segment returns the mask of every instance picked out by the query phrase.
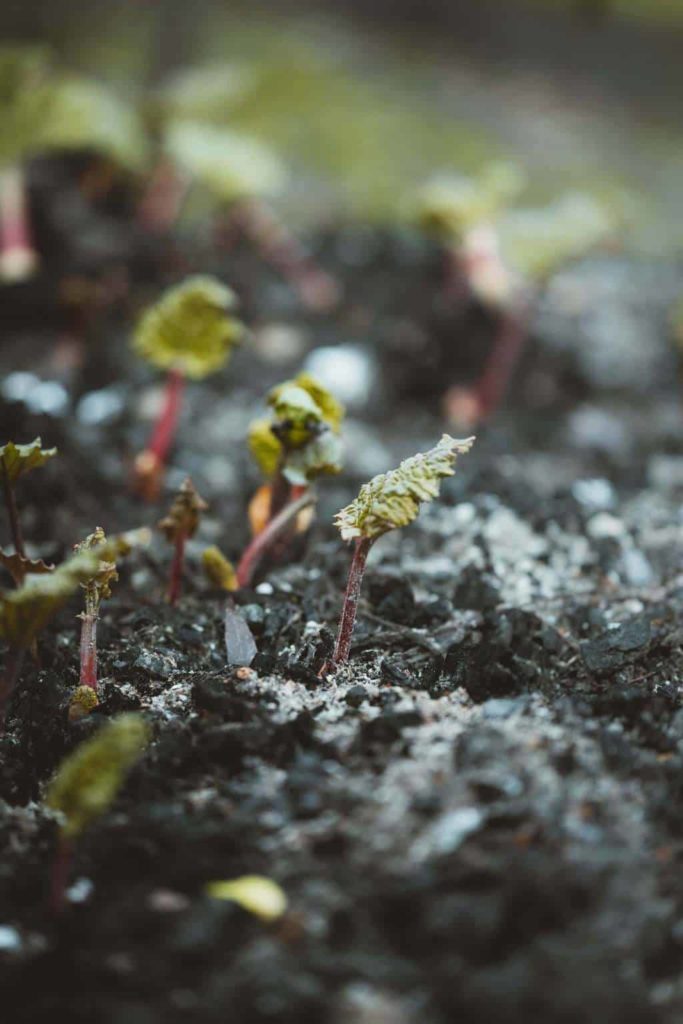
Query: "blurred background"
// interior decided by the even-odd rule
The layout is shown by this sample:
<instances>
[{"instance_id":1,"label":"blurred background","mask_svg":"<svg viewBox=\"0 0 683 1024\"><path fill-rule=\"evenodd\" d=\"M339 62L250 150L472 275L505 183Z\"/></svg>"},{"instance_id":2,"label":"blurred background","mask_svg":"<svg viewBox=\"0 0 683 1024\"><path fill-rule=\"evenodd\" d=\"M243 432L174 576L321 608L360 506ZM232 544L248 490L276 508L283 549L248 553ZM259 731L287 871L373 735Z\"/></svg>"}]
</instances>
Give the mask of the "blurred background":
<instances>
[{"instance_id":1,"label":"blurred background","mask_svg":"<svg viewBox=\"0 0 683 1024\"><path fill-rule=\"evenodd\" d=\"M485 161L502 157L522 162L529 178L524 201L541 203L567 188L589 189L627 223L629 245L648 252L677 249L683 241L683 146L680 105L683 88L683 2L679 0L445 0L347 0L343 5L325 0L243 3L233 0L71 0L47 4L38 0L3 0L0 27L5 40L48 41L64 66L90 73L114 86L120 97L134 103L172 71L230 62L244 74L241 84L211 116L274 145L292 172L282 203L299 224L350 213L377 218L394 217L417 182L439 170L475 173Z\"/></svg>"}]
</instances>

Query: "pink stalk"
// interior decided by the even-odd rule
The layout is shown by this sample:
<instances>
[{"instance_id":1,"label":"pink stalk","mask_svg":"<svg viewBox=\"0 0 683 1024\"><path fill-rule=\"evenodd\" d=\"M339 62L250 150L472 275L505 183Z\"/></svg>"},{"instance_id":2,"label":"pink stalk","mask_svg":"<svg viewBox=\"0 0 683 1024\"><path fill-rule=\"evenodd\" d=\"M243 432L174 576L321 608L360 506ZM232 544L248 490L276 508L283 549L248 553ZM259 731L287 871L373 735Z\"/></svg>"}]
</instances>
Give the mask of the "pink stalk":
<instances>
[{"instance_id":1,"label":"pink stalk","mask_svg":"<svg viewBox=\"0 0 683 1024\"><path fill-rule=\"evenodd\" d=\"M300 241L276 215L272 209L262 201L251 199L240 202L236 211L239 222L248 238L254 243L263 256L295 289L305 306L313 310L322 312L330 309L338 302L340 295L339 285L333 277L316 264Z\"/></svg>"},{"instance_id":2,"label":"pink stalk","mask_svg":"<svg viewBox=\"0 0 683 1024\"><path fill-rule=\"evenodd\" d=\"M181 409L185 380L183 372L177 369L170 369L167 375L163 407L153 430L148 446L136 459L136 484L146 500L153 500L157 497L167 458L175 436Z\"/></svg>"},{"instance_id":3,"label":"pink stalk","mask_svg":"<svg viewBox=\"0 0 683 1024\"><path fill-rule=\"evenodd\" d=\"M302 510L314 503L315 497L307 490L300 497L286 505L275 517L270 520L263 530L254 537L242 555L236 570L237 581L240 587L246 587L250 585L258 568L268 551L272 549L275 543L288 529Z\"/></svg>"},{"instance_id":4,"label":"pink stalk","mask_svg":"<svg viewBox=\"0 0 683 1024\"><path fill-rule=\"evenodd\" d=\"M96 692L98 688L97 673L97 649L96 642L97 612L85 612L81 616L80 661L80 685L90 687Z\"/></svg>"},{"instance_id":5,"label":"pink stalk","mask_svg":"<svg viewBox=\"0 0 683 1024\"><path fill-rule=\"evenodd\" d=\"M4 168L0 173L0 279L9 282L22 281L32 274L37 264L37 255L31 241L28 210L23 173L19 165Z\"/></svg>"},{"instance_id":6,"label":"pink stalk","mask_svg":"<svg viewBox=\"0 0 683 1024\"><path fill-rule=\"evenodd\" d=\"M4 460L3 458L2 463L2 477L4 494L15 552L23 558L25 557L25 550L22 532L14 492L13 486L8 476Z\"/></svg>"},{"instance_id":7,"label":"pink stalk","mask_svg":"<svg viewBox=\"0 0 683 1024\"><path fill-rule=\"evenodd\" d=\"M170 159L161 158L151 174L149 182L138 207L139 220L144 228L155 233L165 233L172 227L179 215L191 184L190 178L182 173Z\"/></svg>"},{"instance_id":8,"label":"pink stalk","mask_svg":"<svg viewBox=\"0 0 683 1024\"><path fill-rule=\"evenodd\" d=\"M498 409L508 388L511 378L528 338L528 326L529 310L527 306L519 306L515 309L506 311L492 349L487 359L482 373L474 388L477 400L480 422L489 419Z\"/></svg>"},{"instance_id":9,"label":"pink stalk","mask_svg":"<svg viewBox=\"0 0 683 1024\"><path fill-rule=\"evenodd\" d=\"M172 606L176 604L181 592L184 563L184 559L186 539L185 534L181 533L175 538L175 546L173 559L172 563L168 597L169 602Z\"/></svg>"},{"instance_id":10,"label":"pink stalk","mask_svg":"<svg viewBox=\"0 0 683 1024\"><path fill-rule=\"evenodd\" d=\"M352 638L355 624L362 581L369 551L373 542L373 538L360 538L356 540L346 588L343 607L332 662L333 667L343 664L348 661Z\"/></svg>"}]
</instances>

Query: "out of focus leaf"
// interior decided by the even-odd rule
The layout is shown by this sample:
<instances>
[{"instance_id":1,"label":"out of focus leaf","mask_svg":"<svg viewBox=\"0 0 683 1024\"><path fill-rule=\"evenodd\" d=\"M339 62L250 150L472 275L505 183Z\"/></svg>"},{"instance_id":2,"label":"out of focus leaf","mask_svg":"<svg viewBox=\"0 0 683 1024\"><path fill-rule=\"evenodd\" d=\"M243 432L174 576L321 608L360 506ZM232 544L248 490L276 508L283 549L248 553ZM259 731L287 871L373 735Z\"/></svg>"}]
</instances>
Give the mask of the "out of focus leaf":
<instances>
[{"instance_id":1,"label":"out of focus leaf","mask_svg":"<svg viewBox=\"0 0 683 1024\"><path fill-rule=\"evenodd\" d=\"M582 193L570 193L545 208L510 210L498 224L503 256L506 263L530 280L541 281L565 263L579 257L607 239L614 230L614 222L602 204L589 195Z\"/></svg>"},{"instance_id":2,"label":"out of focus leaf","mask_svg":"<svg viewBox=\"0 0 683 1024\"><path fill-rule=\"evenodd\" d=\"M176 368L191 378L200 379L222 367L227 361L234 347L242 338L244 331L242 323L231 314L237 302L233 292L214 277L197 275L166 291L159 300L144 313L134 334L132 345L137 354L152 364L163 369Z\"/></svg>"},{"instance_id":3,"label":"out of focus leaf","mask_svg":"<svg viewBox=\"0 0 683 1024\"><path fill-rule=\"evenodd\" d=\"M222 63L178 71L165 81L155 93L152 100L153 110L160 112L162 116L185 120L224 123L232 106L252 90L257 80L256 70L236 63Z\"/></svg>"},{"instance_id":4,"label":"out of focus leaf","mask_svg":"<svg viewBox=\"0 0 683 1024\"><path fill-rule=\"evenodd\" d=\"M236 903L265 922L269 923L281 917L287 909L287 896L278 884L264 876L250 875L227 881L217 881L206 884L206 893L214 899L227 900Z\"/></svg>"},{"instance_id":5,"label":"out of focus leaf","mask_svg":"<svg viewBox=\"0 0 683 1024\"><path fill-rule=\"evenodd\" d=\"M309 443L288 453L283 469L283 475L291 484L304 486L314 478L318 476L337 473L341 471L342 446L339 438L328 426L323 426L321 432L312 438Z\"/></svg>"},{"instance_id":6,"label":"out of focus leaf","mask_svg":"<svg viewBox=\"0 0 683 1024\"><path fill-rule=\"evenodd\" d=\"M238 583L234 566L223 554L217 546L209 546L202 552L202 565L205 573L212 585L220 589L230 592L238 589Z\"/></svg>"},{"instance_id":7,"label":"out of focus leaf","mask_svg":"<svg viewBox=\"0 0 683 1024\"><path fill-rule=\"evenodd\" d=\"M7 45L0 47L0 165L15 163L24 157L36 145L36 140L40 138L48 120L50 97L49 81L51 70L49 55L46 50L34 46Z\"/></svg>"},{"instance_id":8,"label":"out of focus leaf","mask_svg":"<svg viewBox=\"0 0 683 1024\"><path fill-rule=\"evenodd\" d=\"M61 76L54 82L51 91L48 118L37 138L37 149L92 149L107 155L122 166L132 170L143 169L148 154L146 139L140 119L134 107L120 99L106 86L87 77L70 74Z\"/></svg>"},{"instance_id":9,"label":"out of focus leaf","mask_svg":"<svg viewBox=\"0 0 683 1024\"><path fill-rule=\"evenodd\" d=\"M63 816L62 833L66 839L74 839L96 818L102 815L110 807L123 783L126 775L149 741L149 729L141 716L134 714L123 714L113 719L91 738L80 745L62 764L49 785L46 795L46 804Z\"/></svg>"},{"instance_id":10,"label":"out of focus leaf","mask_svg":"<svg viewBox=\"0 0 683 1024\"><path fill-rule=\"evenodd\" d=\"M264 476L269 477L274 475L278 467L282 450L282 444L276 437L272 430L272 421L267 418L260 418L250 424L248 435L248 444L249 450Z\"/></svg>"},{"instance_id":11,"label":"out of focus leaf","mask_svg":"<svg viewBox=\"0 0 683 1024\"><path fill-rule=\"evenodd\" d=\"M51 458L57 454L57 448L42 449L41 438L37 437L33 442L23 445L10 441L0 448L0 460L10 483L15 482L18 477L34 469L42 466Z\"/></svg>"},{"instance_id":12,"label":"out of focus leaf","mask_svg":"<svg viewBox=\"0 0 683 1024\"><path fill-rule=\"evenodd\" d=\"M231 203L243 198L272 195L280 190L285 180L284 168L280 161L268 147L256 140L229 130L195 122L172 121L165 132L165 149L174 161L223 202Z\"/></svg>"},{"instance_id":13,"label":"out of focus leaf","mask_svg":"<svg viewBox=\"0 0 683 1024\"><path fill-rule=\"evenodd\" d=\"M480 223L491 222L520 193L525 183L524 175L515 164L501 162L486 165L477 178L454 175L442 175L431 180L418 191L415 201L415 216L424 228L445 236L450 239L460 240L465 233Z\"/></svg>"}]
</instances>

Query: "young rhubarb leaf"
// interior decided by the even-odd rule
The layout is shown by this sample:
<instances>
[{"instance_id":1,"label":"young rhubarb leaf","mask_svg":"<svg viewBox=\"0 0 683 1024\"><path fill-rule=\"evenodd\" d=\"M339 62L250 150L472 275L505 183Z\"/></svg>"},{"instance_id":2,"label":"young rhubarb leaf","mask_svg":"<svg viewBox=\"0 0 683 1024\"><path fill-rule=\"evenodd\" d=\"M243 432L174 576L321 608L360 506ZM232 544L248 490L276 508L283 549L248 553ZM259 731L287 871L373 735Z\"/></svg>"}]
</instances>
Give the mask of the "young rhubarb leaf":
<instances>
[{"instance_id":1,"label":"young rhubarb leaf","mask_svg":"<svg viewBox=\"0 0 683 1024\"><path fill-rule=\"evenodd\" d=\"M335 522L344 540L359 538L373 541L388 531L408 525L417 517L422 503L438 496L441 479L454 475L457 456L469 451L474 441L473 437L458 441L445 433L437 445L426 453L419 453L403 461L397 469L377 476L362 486L357 498L336 515Z\"/></svg>"},{"instance_id":2,"label":"young rhubarb leaf","mask_svg":"<svg viewBox=\"0 0 683 1024\"><path fill-rule=\"evenodd\" d=\"M19 586L28 574L44 574L52 572L56 566L46 563L41 559L32 559L22 556L16 552L8 553L3 549L0 549L0 562L8 571L12 577L15 585Z\"/></svg>"},{"instance_id":3,"label":"young rhubarb leaf","mask_svg":"<svg viewBox=\"0 0 683 1024\"><path fill-rule=\"evenodd\" d=\"M234 348L242 339L244 332L243 324L233 315L236 299L232 290L211 276L197 275L166 291L160 300L143 314L133 338L133 347L139 356L158 368L178 370L190 378L200 379L224 366Z\"/></svg>"},{"instance_id":4,"label":"young rhubarb leaf","mask_svg":"<svg viewBox=\"0 0 683 1024\"><path fill-rule=\"evenodd\" d=\"M10 441L0 448L0 462L9 482L13 483L21 476L35 469L43 466L46 462L57 454L57 448L42 449L41 437L37 437L34 441L28 444L16 444Z\"/></svg>"},{"instance_id":5,"label":"young rhubarb leaf","mask_svg":"<svg viewBox=\"0 0 683 1024\"><path fill-rule=\"evenodd\" d=\"M188 120L176 120L170 122L165 135L165 148L169 156L194 179L198 181L221 201L230 204L249 197L272 195L281 189L285 180L285 173L281 162L267 146L257 140L230 130Z\"/></svg>"}]
</instances>

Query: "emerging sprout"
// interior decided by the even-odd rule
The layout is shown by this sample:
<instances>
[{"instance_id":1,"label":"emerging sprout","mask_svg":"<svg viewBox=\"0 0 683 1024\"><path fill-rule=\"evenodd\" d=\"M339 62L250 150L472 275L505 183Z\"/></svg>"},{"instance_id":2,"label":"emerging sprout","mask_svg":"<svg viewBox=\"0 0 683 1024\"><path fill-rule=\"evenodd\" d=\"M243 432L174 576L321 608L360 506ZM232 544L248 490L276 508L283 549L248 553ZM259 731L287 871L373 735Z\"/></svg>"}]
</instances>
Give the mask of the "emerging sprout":
<instances>
[{"instance_id":1,"label":"emerging sprout","mask_svg":"<svg viewBox=\"0 0 683 1024\"><path fill-rule=\"evenodd\" d=\"M73 694L69 710L69 719L73 721L81 718L92 710L98 704L97 693L97 654L96 633L101 601L111 596L111 584L118 579L115 560L99 560L97 568L91 577L81 584L84 591L85 610L80 614L81 624L80 655L80 685ZM74 547L76 551L88 551L102 548L106 540L105 534L100 526L82 542Z\"/></svg>"},{"instance_id":2,"label":"emerging sprout","mask_svg":"<svg viewBox=\"0 0 683 1024\"><path fill-rule=\"evenodd\" d=\"M341 446L339 434L344 415L344 407L317 380L307 373L301 373L295 378L272 389L267 399L272 411L271 418L255 420L249 428L248 442L251 453L264 475L272 479L270 519L281 510L287 499L291 487L307 487L317 476L338 473L341 467Z\"/></svg>"},{"instance_id":3,"label":"emerging sprout","mask_svg":"<svg viewBox=\"0 0 683 1024\"><path fill-rule=\"evenodd\" d=\"M239 587L234 566L223 554L217 546L209 546L202 553L202 565L207 578L214 587L231 593Z\"/></svg>"},{"instance_id":4,"label":"emerging sprout","mask_svg":"<svg viewBox=\"0 0 683 1024\"><path fill-rule=\"evenodd\" d=\"M454 475L457 456L469 452L475 438L457 440L444 433L438 444L427 452L418 454L403 461L397 469L375 477L361 488L357 498L337 514L334 521L344 540L354 540L355 545L331 667L336 667L348 660L363 574L369 550L376 540L387 532L408 525L417 517L421 504L438 496L441 479Z\"/></svg>"},{"instance_id":5,"label":"emerging sprout","mask_svg":"<svg viewBox=\"0 0 683 1024\"><path fill-rule=\"evenodd\" d=\"M158 494L166 460L173 441L180 412L185 378L200 379L218 370L226 364L234 347L240 342L244 333L243 324L232 314L237 303L233 292L213 277L196 276L167 291L155 305L148 309L141 319L133 339L133 348L141 357L155 366L168 371L163 407L148 446L136 459L136 484L146 500L153 500Z\"/></svg>"},{"instance_id":6,"label":"emerging sprout","mask_svg":"<svg viewBox=\"0 0 683 1024\"><path fill-rule=\"evenodd\" d=\"M135 714L121 714L104 726L90 739L81 744L62 764L49 785L46 795L46 804L61 815L59 846L53 869L51 900L54 911L62 908L74 843L93 820L105 813L113 802L125 779L126 775L149 742L149 729L142 718Z\"/></svg>"},{"instance_id":7,"label":"emerging sprout","mask_svg":"<svg viewBox=\"0 0 683 1024\"><path fill-rule=\"evenodd\" d=\"M139 530L115 537L95 547L78 551L48 575L29 575L20 587L12 591L0 591L0 638L5 641L9 649L4 675L0 685L0 730L3 726L8 702L13 693L26 651L43 628L77 590L79 585L88 583L99 571L101 561L113 561L118 556L127 553L132 547L149 542L149 531Z\"/></svg>"},{"instance_id":8,"label":"emerging sprout","mask_svg":"<svg viewBox=\"0 0 683 1024\"><path fill-rule=\"evenodd\" d=\"M272 389L268 396L268 403L272 409L272 417L253 422L249 431L249 448L256 462L271 482L258 490L250 505L250 517L255 536L239 562L237 574L241 586L250 583L256 567L275 540L291 529L294 503L308 494L311 483L319 476L340 472L342 451L339 432L344 413L343 406L317 381L308 374L303 374ZM313 502L307 501L296 510L298 528L305 529L310 521L300 515Z\"/></svg>"},{"instance_id":9,"label":"emerging sprout","mask_svg":"<svg viewBox=\"0 0 683 1024\"><path fill-rule=\"evenodd\" d=\"M199 525L201 515L208 507L207 503L201 498L188 476L180 487L166 516L157 523L158 527L164 534L167 540L175 546L171 570L168 599L171 606L176 603L181 591L186 541L193 537Z\"/></svg>"},{"instance_id":10,"label":"emerging sprout","mask_svg":"<svg viewBox=\"0 0 683 1024\"><path fill-rule=\"evenodd\" d=\"M206 892L212 899L232 901L267 924L281 918L287 908L287 897L279 885L267 877L256 875L249 875L226 881L215 881L206 884Z\"/></svg>"},{"instance_id":11,"label":"emerging sprout","mask_svg":"<svg viewBox=\"0 0 683 1024\"><path fill-rule=\"evenodd\" d=\"M22 532L14 492L14 485L19 477L40 467L57 454L57 448L43 449L40 436L28 445L18 445L9 440L0 450L0 465L2 470L3 490L15 552L14 556L8 556L3 552L3 563L10 571L16 583L21 583L28 572L36 572L49 571L48 567L40 568L45 564L32 562L26 556Z\"/></svg>"}]
</instances>

